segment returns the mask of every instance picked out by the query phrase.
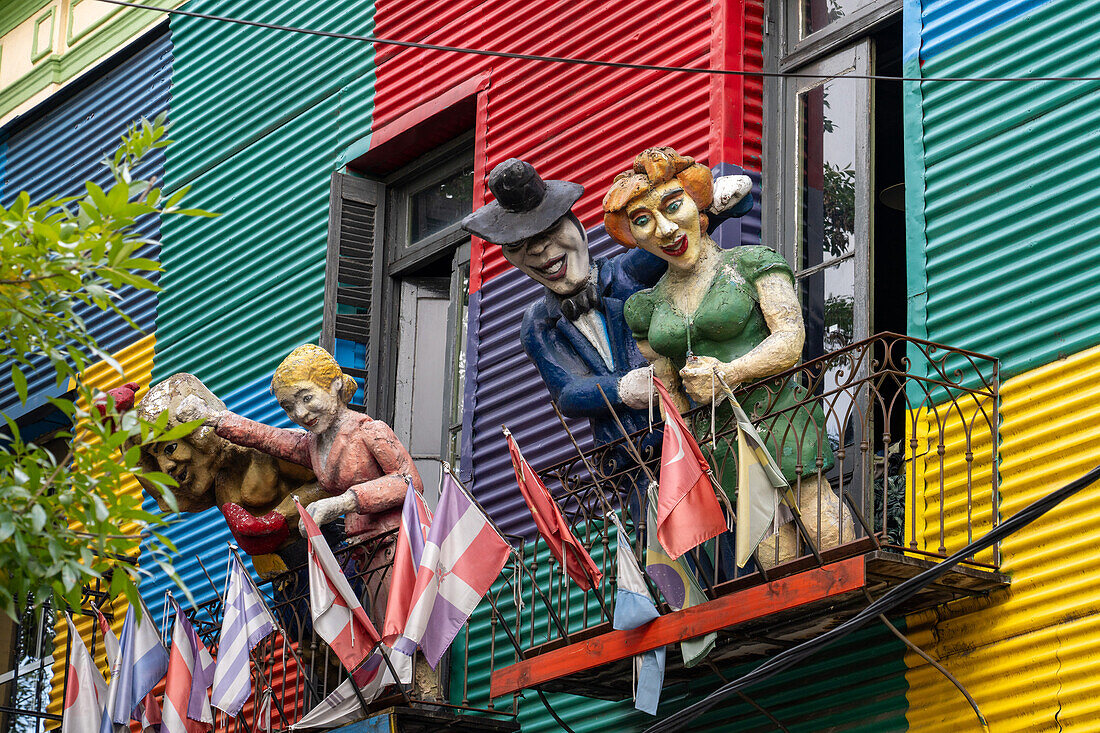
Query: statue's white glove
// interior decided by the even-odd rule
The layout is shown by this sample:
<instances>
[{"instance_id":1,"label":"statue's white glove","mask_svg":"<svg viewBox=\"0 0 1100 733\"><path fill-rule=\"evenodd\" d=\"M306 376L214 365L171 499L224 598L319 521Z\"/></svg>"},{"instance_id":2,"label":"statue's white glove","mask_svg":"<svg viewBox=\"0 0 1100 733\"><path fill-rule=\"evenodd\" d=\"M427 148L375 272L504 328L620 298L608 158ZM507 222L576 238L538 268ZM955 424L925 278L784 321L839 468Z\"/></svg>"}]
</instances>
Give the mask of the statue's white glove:
<instances>
[{"instance_id":1,"label":"statue's white glove","mask_svg":"<svg viewBox=\"0 0 1100 733\"><path fill-rule=\"evenodd\" d=\"M655 405L658 398L656 392L652 386L651 371L648 366L630 371L619 380L618 387L619 397L624 404L634 409L646 409L650 403L650 395L652 390Z\"/></svg>"},{"instance_id":2,"label":"statue's white glove","mask_svg":"<svg viewBox=\"0 0 1100 733\"><path fill-rule=\"evenodd\" d=\"M337 496L320 499L315 501L304 508L319 526L329 523L339 517L356 511L357 507L356 496L351 489ZM304 537L308 534L304 523L299 523L299 530Z\"/></svg>"},{"instance_id":3,"label":"statue's white glove","mask_svg":"<svg viewBox=\"0 0 1100 733\"><path fill-rule=\"evenodd\" d=\"M714 213L721 213L741 201L752 190L752 182L748 175L732 175L720 177L714 180L713 189L713 200L709 210Z\"/></svg>"}]
</instances>

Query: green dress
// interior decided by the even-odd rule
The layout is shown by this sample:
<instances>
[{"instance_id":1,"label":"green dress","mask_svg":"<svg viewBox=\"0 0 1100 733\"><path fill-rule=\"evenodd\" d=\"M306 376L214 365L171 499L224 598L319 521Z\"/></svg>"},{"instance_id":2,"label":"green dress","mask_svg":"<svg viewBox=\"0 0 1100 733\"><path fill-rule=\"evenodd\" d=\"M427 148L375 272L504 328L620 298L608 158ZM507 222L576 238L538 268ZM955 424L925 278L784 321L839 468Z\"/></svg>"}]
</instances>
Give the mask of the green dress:
<instances>
[{"instance_id":1,"label":"green dress","mask_svg":"<svg viewBox=\"0 0 1100 733\"><path fill-rule=\"evenodd\" d=\"M624 317L636 340L647 340L654 351L670 359L678 370L685 365L689 351L697 356L709 356L728 363L751 351L770 334L759 304L755 282L766 273L782 272L793 280L793 273L784 259L765 246L746 246L723 251L721 265L695 313L689 319L673 308L664 290L666 279L662 278L655 287L637 292L624 305ZM774 457L778 458L783 472L792 485L798 476L815 473L833 467L834 456L824 432L825 419L819 402L784 411L806 398L806 388L792 380L782 386L774 380L762 380L741 398L742 404ZM712 450L710 440L710 413L694 423L694 432L731 501L736 499L736 439L732 436ZM715 410L720 431L732 425L732 410L724 400Z\"/></svg>"}]
</instances>

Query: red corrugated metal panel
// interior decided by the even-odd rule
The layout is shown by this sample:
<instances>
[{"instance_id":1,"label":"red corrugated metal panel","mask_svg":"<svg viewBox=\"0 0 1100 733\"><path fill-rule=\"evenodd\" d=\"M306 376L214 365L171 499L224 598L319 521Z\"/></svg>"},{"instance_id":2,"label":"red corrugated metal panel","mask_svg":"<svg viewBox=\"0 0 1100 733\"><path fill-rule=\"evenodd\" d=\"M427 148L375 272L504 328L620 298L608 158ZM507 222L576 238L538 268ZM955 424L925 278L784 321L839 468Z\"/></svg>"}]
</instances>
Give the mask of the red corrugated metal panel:
<instances>
[{"instance_id":1,"label":"red corrugated metal panel","mask_svg":"<svg viewBox=\"0 0 1100 733\"><path fill-rule=\"evenodd\" d=\"M488 91L483 133L485 170L511 155L528 159L548 178L564 178L584 184L587 192L574 209L586 225L599 224L601 199L615 173L626 168L635 154L649 145L665 144L710 163L708 141L712 81L705 75L663 73L499 59L408 49L393 52L380 47L376 94L375 129L475 74L490 71L492 83ZM381 0L375 15L378 36L537 54L701 67L709 65L713 6L708 0L659 0L640 13L636 0L584 0L574 3L461 3L442 9L427 0ZM508 269L497 248L486 248L482 262L475 251L473 288ZM416 29L427 27L433 31L419 34Z\"/></svg>"}]
</instances>

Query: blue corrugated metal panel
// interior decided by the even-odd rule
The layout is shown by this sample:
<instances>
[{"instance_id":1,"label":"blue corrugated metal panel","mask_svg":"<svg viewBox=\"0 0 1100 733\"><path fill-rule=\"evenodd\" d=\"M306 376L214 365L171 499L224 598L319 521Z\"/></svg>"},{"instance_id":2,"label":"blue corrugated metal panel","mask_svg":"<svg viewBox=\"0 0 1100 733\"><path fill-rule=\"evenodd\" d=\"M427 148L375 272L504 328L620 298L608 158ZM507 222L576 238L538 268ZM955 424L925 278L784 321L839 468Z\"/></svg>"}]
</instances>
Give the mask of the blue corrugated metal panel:
<instances>
[{"instance_id":1,"label":"blue corrugated metal panel","mask_svg":"<svg viewBox=\"0 0 1100 733\"><path fill-rule=\"evenodd\" d=\"M200 557L212 576L219 593L224 591L228 554L227 542L234 541L219 508L213 507L200 513L178 515L178 519L165 533L181 551L174 558L173 565L198 603L214 599L215 592L198 561ZM280 427L294 427L269 391L270 378L264 377L227 395L223 399L228 409L251 419ZM160 622L165 591L172 591L177 597L181 595L172 580L158 571L140 586L143 599ZM155 501L146 496L144 507L147 511L158 512ZM241 553L251 571L251 562L247 555ZM253 574L257 583L262 582Z\"/></svg>"},{"instance_id":2,"label":"blue corrugated metal panel","mask_svg":"<svg viewBox=\"0 0 1100 733\"><path fill-rule=\"evenodd\" d=\"M921 59L928 59L961 43L967 42L1050 1L1046 0L933 0L925 3L923 10L924 39L921 51Z\"/></svg>"},{"instance_id":3,"label":"blue corrugated metal panel","mask_svg":"<svg viewBox=\"0 0 1100 733\"><path fill-rule=\"evenodd\" d=\"M1095 103L1095 84L1054 82L958 84L925 82L922 87L925 188L923 203L927 293L927 338L1001 358L1004 378L1100 343L1100 281L1094 275L1100 265L1095 233L1100 226L1100 173L1095 164L1097 143L1100 138L1100 108ZM1100 15L1093 4L1053 0L972 40L934 56L921 67L925 76L1100 76Z\"/></svg>"},{"instance_id":4,"label":"blue corrugated metal panel","mask_svg":"<svg viewBox=\"0 0 1100 733\"><path fill-rule=\"evenodd\" d=\"M86 86L59 104L48 100L0 133L0 137L7 135L5 161L0 179L0 201L7 205L21 190L29 192L32 202L82 193L86 181L93 180L105 187L110 177L100 161L116 149L120 137L134 120L143 116L151 119L168 108L172 49L167 33L150 40L143 49L123 51L124 58L110 71L87 82ZM90 308L77 309L103 350L113 353L141 336L119 317ZM120 290L120 306L146 334L155 330L156 294L127 287ZM57 393L53 369L44 366L28 374L28 391L37 397ZM0 391L0 410L16 418L34 407L20 405L16 394L5 385ZM134 174L163 180L164 154L155 150ZM153 240L159 239L159 222L153 217L138 222L140 235ZM138 255L155 259L159 257L159 246L145 246Z\"/></svg>"}]
</instances>

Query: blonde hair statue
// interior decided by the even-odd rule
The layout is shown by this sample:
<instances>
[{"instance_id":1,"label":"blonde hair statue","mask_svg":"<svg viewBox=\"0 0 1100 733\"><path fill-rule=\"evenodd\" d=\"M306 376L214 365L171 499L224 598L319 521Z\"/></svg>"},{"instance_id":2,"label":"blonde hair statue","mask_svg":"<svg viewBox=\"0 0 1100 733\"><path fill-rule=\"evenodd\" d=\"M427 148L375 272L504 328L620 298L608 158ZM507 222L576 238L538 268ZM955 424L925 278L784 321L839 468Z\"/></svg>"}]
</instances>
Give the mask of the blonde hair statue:
<instances>
[{"instance_id":1,"label":"blonde hair statue","mask_svg":"<svg viewBox=\"0 0 1100 733\"><path fill-rule=\"evenodd\" d=\"M203 419L218 435L235 444L256 449L311 469L328 497L313 502L306 509L318 524L324 524L344 515L346 534L371 537L398 527L404 499L409 483L422 492L422 482L410 455L386 423L347 408L358 387L354 379L343 372L331 354L317 345L305 345L295 348L276 368L270 389L288 417L305 431L268 426L193 398L181 407L184 419Z\"/></svg>"}]
</instances>

